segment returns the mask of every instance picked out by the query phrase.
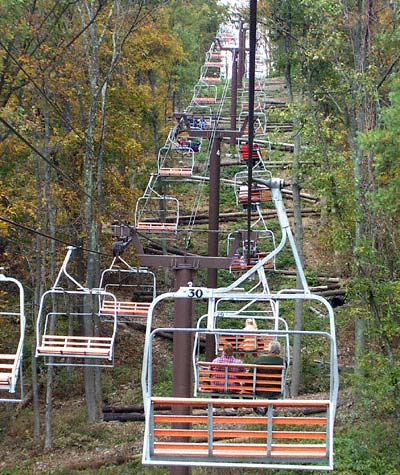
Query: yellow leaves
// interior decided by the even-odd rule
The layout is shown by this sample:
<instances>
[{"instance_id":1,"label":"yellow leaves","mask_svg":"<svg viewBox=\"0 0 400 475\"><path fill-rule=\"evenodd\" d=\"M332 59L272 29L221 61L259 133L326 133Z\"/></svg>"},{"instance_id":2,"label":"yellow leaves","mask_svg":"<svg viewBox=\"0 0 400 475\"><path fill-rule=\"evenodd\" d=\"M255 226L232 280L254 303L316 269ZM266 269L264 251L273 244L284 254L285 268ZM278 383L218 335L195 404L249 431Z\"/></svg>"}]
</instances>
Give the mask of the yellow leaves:
<instances>
[{"instance_id":1,"label":"yellow leaves","mask_svg":"<svg viewBox=\"0 0 400 475\"><path fill-rule=\"evenodd\" d=\"M0 222L0 237L6 237L8 234L8 226L5 222L1 221Z\"/></svg>"}]
</instances>

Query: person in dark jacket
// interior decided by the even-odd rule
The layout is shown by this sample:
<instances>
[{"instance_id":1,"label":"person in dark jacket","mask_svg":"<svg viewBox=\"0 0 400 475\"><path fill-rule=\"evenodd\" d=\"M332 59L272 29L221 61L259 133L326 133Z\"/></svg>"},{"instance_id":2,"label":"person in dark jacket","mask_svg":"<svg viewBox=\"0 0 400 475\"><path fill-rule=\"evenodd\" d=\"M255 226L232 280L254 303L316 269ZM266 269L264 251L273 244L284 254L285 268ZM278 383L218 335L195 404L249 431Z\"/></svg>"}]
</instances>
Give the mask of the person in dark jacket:
<instances>
[{"instance_id":1,"label":"person in dark jacket","mask_svg":"<svg viewBox=\"0 0 400 475\"><path fill-rule=\"evenodd\" d=\"M277 341L272 341L266 353L259 356L255 359L254 364L259 365L268 365L285 366L285 363L283 359L280 355L281 349L280 343ZM267 385L266 390L256 391L256 395L263 398L272 399L278 399L282 396L282 392L268 391L268 387ZM278 374L282 376L283 368L270 368L266 369L257 369L257 374L263 373L272 374ZM266 408L257 408L256 411L258 413L264 415L266 414ZM276 388L277 386L271 385L271 388L274 387Z\"/></svg>"}]
</instances>

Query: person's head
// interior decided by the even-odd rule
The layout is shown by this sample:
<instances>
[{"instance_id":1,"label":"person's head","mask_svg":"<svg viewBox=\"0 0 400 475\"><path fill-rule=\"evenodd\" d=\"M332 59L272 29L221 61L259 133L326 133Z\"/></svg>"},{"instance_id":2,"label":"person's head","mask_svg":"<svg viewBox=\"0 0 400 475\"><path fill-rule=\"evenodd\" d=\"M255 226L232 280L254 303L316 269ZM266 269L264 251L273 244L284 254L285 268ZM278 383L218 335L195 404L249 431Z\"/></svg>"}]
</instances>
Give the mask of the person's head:
<instances>
[{"instance_id":1,"label":"person's head","mask_svg":"<svg viewBox=\"0 0 400 475\"><path fill-rule=\"evenodd\" d=\"M281 350L281 346L279 342L277 341L272 341L270 344L269 349L269 353L275 355L279 355Z\"/></svg>"},{"instance_id":2,"label":"person's head","mask_svg":"<svg viewBox=\"0 0 400 475\"><path fill-rule=\"evenodd\" d=\"M223 350L223 354L228 357L233 355L233 346L229 343L228 343L224 345Z\"/></svg>"},{"instance_id":3,"label":"person's head","mask_svg":"<svg viewBox=\"0 0 400 475\"><path fill-rule=\"evenodd\" d=\"M248 318L246 319L245 328L248 329L252 329L256 330L257 328L257 324L255 320L256 319Z\"/></svg>"}]
</instances>

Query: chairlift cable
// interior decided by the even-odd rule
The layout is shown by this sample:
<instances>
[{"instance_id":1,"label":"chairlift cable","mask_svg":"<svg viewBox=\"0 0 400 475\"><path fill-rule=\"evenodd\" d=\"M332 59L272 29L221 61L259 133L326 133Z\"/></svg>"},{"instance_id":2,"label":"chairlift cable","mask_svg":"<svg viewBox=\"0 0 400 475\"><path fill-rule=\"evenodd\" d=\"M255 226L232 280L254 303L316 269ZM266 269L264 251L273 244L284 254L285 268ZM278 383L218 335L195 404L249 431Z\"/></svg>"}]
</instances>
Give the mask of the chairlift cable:
<instances>
[{"instance_id":1,"label":"chairlift cable","mask_svg":"<svg viewBox=\"0 0 400 475\"><path fill-rule=\"evenodd\" d=\"M4 50L18 67L22 71L29 81L39 93L54 109L63 122L65 123L67 122L72 131L83 141L85 139L81 135L73 126L70 121L65 119L65 114L61 110L57 104L53 102L43 90L30 75L25 69L23 65L16 59L11 51L4 44L0 38L0 47L4 49Z\"/></svg>"},{"instance_id":2,"label":"chairlift cable","mask_svg":"<svg viewBox=\"0 0 400 475\"><path fill-rule=\"evenodd\" d=\"M24 230L37 235L41 236L59 243L68 246L76 247L77 249L81 249L86 252L96 254L103 256L110 257L112 254L106 254L102 252L85 248L85 247L71 243L53 236L47 234L35 229L29 227L6 218L0 215L0 220L10 225Z\"/></svg>"},{"instance_id":3,"label":"chairlift cable","mask_svg":"<svg viewBox=\"0 0 400 475\"><path fill-rule=\"evenodd\" d=\"M85 191L72 177L67 174L50 160L34 145L25 138L20 132L16 130L14 126L10 124L7 120L0 116L0 121L25 144L51 167L61 176L65 178L68 182L72 184L75 189L93 201L98 202L96 198ZM56 239L49 236L46 236L52 239ZM119 218L114 218L119 221ZM92 250L91 252L96 252Z\"/></svg>"},{"instance_id":4,"label":"chairlift cable","mask_svg":"<svg viewBox=\"0 0 400 475\"><path fill-rule=\"evenodd\" d=\"M211 136L210 136L208 145L207 154L207 159L204 166L204 172L208 169L210 161L210 155L217 128L222 112L228 89L229 89L230 81L226 78L225 86L222 94L220 103L214 123ZM197 215L201 200L204 192L205 181L199 185L192 209L191 216L189 223L189 227L193 229ZM188 248L190 241L190 235L186 242L186 248Z\"/></svg>"}]
</instances>

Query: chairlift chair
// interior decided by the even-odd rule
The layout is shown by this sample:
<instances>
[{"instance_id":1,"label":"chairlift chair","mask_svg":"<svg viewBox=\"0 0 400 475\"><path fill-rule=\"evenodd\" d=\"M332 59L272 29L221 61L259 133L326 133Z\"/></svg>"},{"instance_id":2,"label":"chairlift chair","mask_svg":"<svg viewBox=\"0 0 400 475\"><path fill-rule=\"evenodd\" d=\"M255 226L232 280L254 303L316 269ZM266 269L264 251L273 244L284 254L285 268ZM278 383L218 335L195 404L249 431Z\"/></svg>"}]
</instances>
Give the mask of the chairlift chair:
<instances>
[{"instance_id":1,"label":"chairlift chair","mask_svg":"<svg viewBox=\"0 0 400 475\"><path fill-rule=\"evenodd\" d=\"M248 202L248 189L247 180L248 174L247 170L245 170L235 174L234 181L234 187L236 198L236 204L241 204L246 206ZM267 186L253 182L250 195L251 199L251 203L258 203L271 202L272 196L270 189ZM267 170L254 170L252 175L254 179L262 179L267 180L271 177L271 173Z\"/></svg>"},{"instance_id":2,"label":"chairlift chair","mask_svg":"<svg viewBox=\"0 0 400 475\"><path fill-rule=\"evenodd\" d=\"M0 402L20 402L23 398L22 363L26 321L24 309L24 290L22 284L15 278L8 277L0 272L0 294L1 298L0 315L4 329L10 328L10 333L7 337L6 341L2 340L0 352L0 389L3 393L6 392L16 396L5 396L0 398ZM18 377L20 386L19 392L17 389ZM6 334L4 330L3 335Z\"/></svg>"},{"instance_id":3,"label":"chairlift chair","mask_svg":"<svg viewBox=\"0 0 400 475\"><path fill-rule=\"evenodd\" d=\"M248 143L245 143L240 146L239 150L240 158L242 162L247 163L249 158L249 147ZM252 154L253 164L256 164L258 161L262 160L262 151L261 147L257 144L253 144L253 150Z\"/></svg>"},{"instance_id":4,"label":"chairlift chair","mask_svg":"<svg viewBox=\"0 0 400 475\"><path fill-rule=\"evenodd\" d=\"M241 364L233 363L231 364L202 361L196 361L196 381L195 396L204 395L219 396L228 396L232 398L248 398L257 399L257 393L263 392L267 392L271 394L271 398L275 399L281 398L284 390L284 383L285 365L263 365L251 363L245 363Z\"/></svg>"},{"instance_id":5,"label":"chairlift chair","mask_svg":"<svg viewBox=\"0 0 400 475\"><path fill-rule=\"evenodd\" d=\"M240 245L234 251L230 268L230 272L245 271L256 264L268 254L276 246L274 234L270 229L256 229L251 231L250 244L250 256L248 256L249 242L247 230L236 231L228 234L227 241L227 255L231 255L231 250L238 234L239 233L241 237ZM274 258L264 264L264 269L275 269L275 258Z\"/></svg>"},{"instance_id":6,"label":"chairlift chair","mask_svg":"<svg viewBox=\"0 0 400 475\"><path fill-rule=\"evenodd\" d=\"M217 104L218 100L218 93L217 86L212 84L205 85L199 83L195 86L192 101L195 105L200 106Z\"/></svg>"},{"instance_id":7,"label":"chairlift chair","mask_svg":"<svg viewBox=\"0 0 400 475\"><path fill-rule=\"evenodd\" d=\"M203 103L199 103L194 100L194 98L193 97L188 107L183 111L187 115L194 115L192 116L200 115L204 115L212 117L213 115L213 105L215 104Z\"/></svg>"},{"instance_id":8,"label":"chairlift chair","mask_svg":"<svg viewBox=\"0 0 400 475\"><path fill-rule=\"evenodd\" d=\"M156 196L143 196L137 200L135 212L135 227L137 231L143 233L166 234L176 234L179 220L179 203L177 199L173 197L164 195L165 196L160 195Z\"/></svg>"},{"instance_id":9,"label":"chairlift chair","mask_svg":"<svg viewBox=\"0 0 400 475\"><path fill-rule=\"evenodd\" d=\"M164 147L160 148L158 155L158 175L164 177L188 177L192 175L194 166L194 150L186 143L188 142L183 143L182 139L178 138L176 142L171 146Z\"/></svg>"},{"instance_id":10,"label":"chairlift chair","mask_svg":"<svg viewBox=\"0 0 400 475\"><path fill-rule=\"evenodd\" d=\"M113 367L114 357L114 349L117 327L117 313L107 315L107 319L99 318L99 301L103 299L116 300L114 295L101 289L87 289L78 282L67 272L67 265L75 248L70 246L53 287L42 295L39 308L36 326L36 357L44 357L47 364L53 366L94 366ZM60 286L63 279L65 286Z\"/></svg>"},{"instance_id":11,"label":"chairlift chair","mask_svg":"<svg viewBox=\"0 0 400 475\"><path fill-rule=\"evenodd\" d=\"M241 371L234 371L229 383L226 383L227 394L205 390L203 397L182 397L154 393L152 370L152 348L158 332L185 333L189 338L226 333L238 334L246 331L233 329L215 329L214 324L215 301L223 297L232 301L243 298L243 292L220 289L197 288L189 286L157 297L149 312L143 363L142 384L145 413L145 428L142 463L146 465L170 465L301 470L333 470L333 429L338 387L337 359L333 312L328 302L321 297L304 293L259 294L245 295L247 299L257 301L269 300L290 302L293 312L296 299L320 305L325 309L326 323L322 323L321 330L302 330L272 329L259 331L275 338L298 335L323 340L329 346L331 375L328 398L292 399L253 398L250 394L254 387L261 386L258 377L254 377L254 367L247 368L253 371L241 381ZM211 311L207 316L206 328L159 328L152 330L154 309L162 300L172 298L200 298L208 300ZM202 377L202 384L211 386L213 376L221 376L218 369L209 370L210 362L198 363L198 378ZM225 387L224 375L219 378L219 390ZM319 411L318 416L308 414L309 409ZM264 415L260 416L254 411L262 408ZM275 373L270 373L269 377L277 379ZM244 393L240 394L243 381ZM268 380L268 372L263 377Z\"/></svg>"},{"instance_id":12,"label":"chairlift chair","mask_svg":"<svg viewBox=\"0 0 400 475\"><path fill-rule=\"evenodd\" d=\"M114 295L116 299L101 298L99 313L102 317L112 317L116 312L118 322L129 322L136 319L142 319L147 318L148 310L152 301L156 296L156 278L154 273L148 269L143 267L132 267L120 256L115 256L109 268L102 272L99 288L110 294Z\"/></svg>"},{"instance_id":13,"label":"chairlift chair","mask_svg":"<svg viewBox=\"0 0 400 475\"><path fill-rule=\"evenodd\" d=\"M267 120L266 113L262 111L254 111L254 132L255 136L260 135L265 135L266 133ZM247 121L249 115L248 111L244 111L239 113L239 126L241 129L246 119ZM248 130L248 125L246 125L245 130Z\"/></svg>"}]
</instances>

